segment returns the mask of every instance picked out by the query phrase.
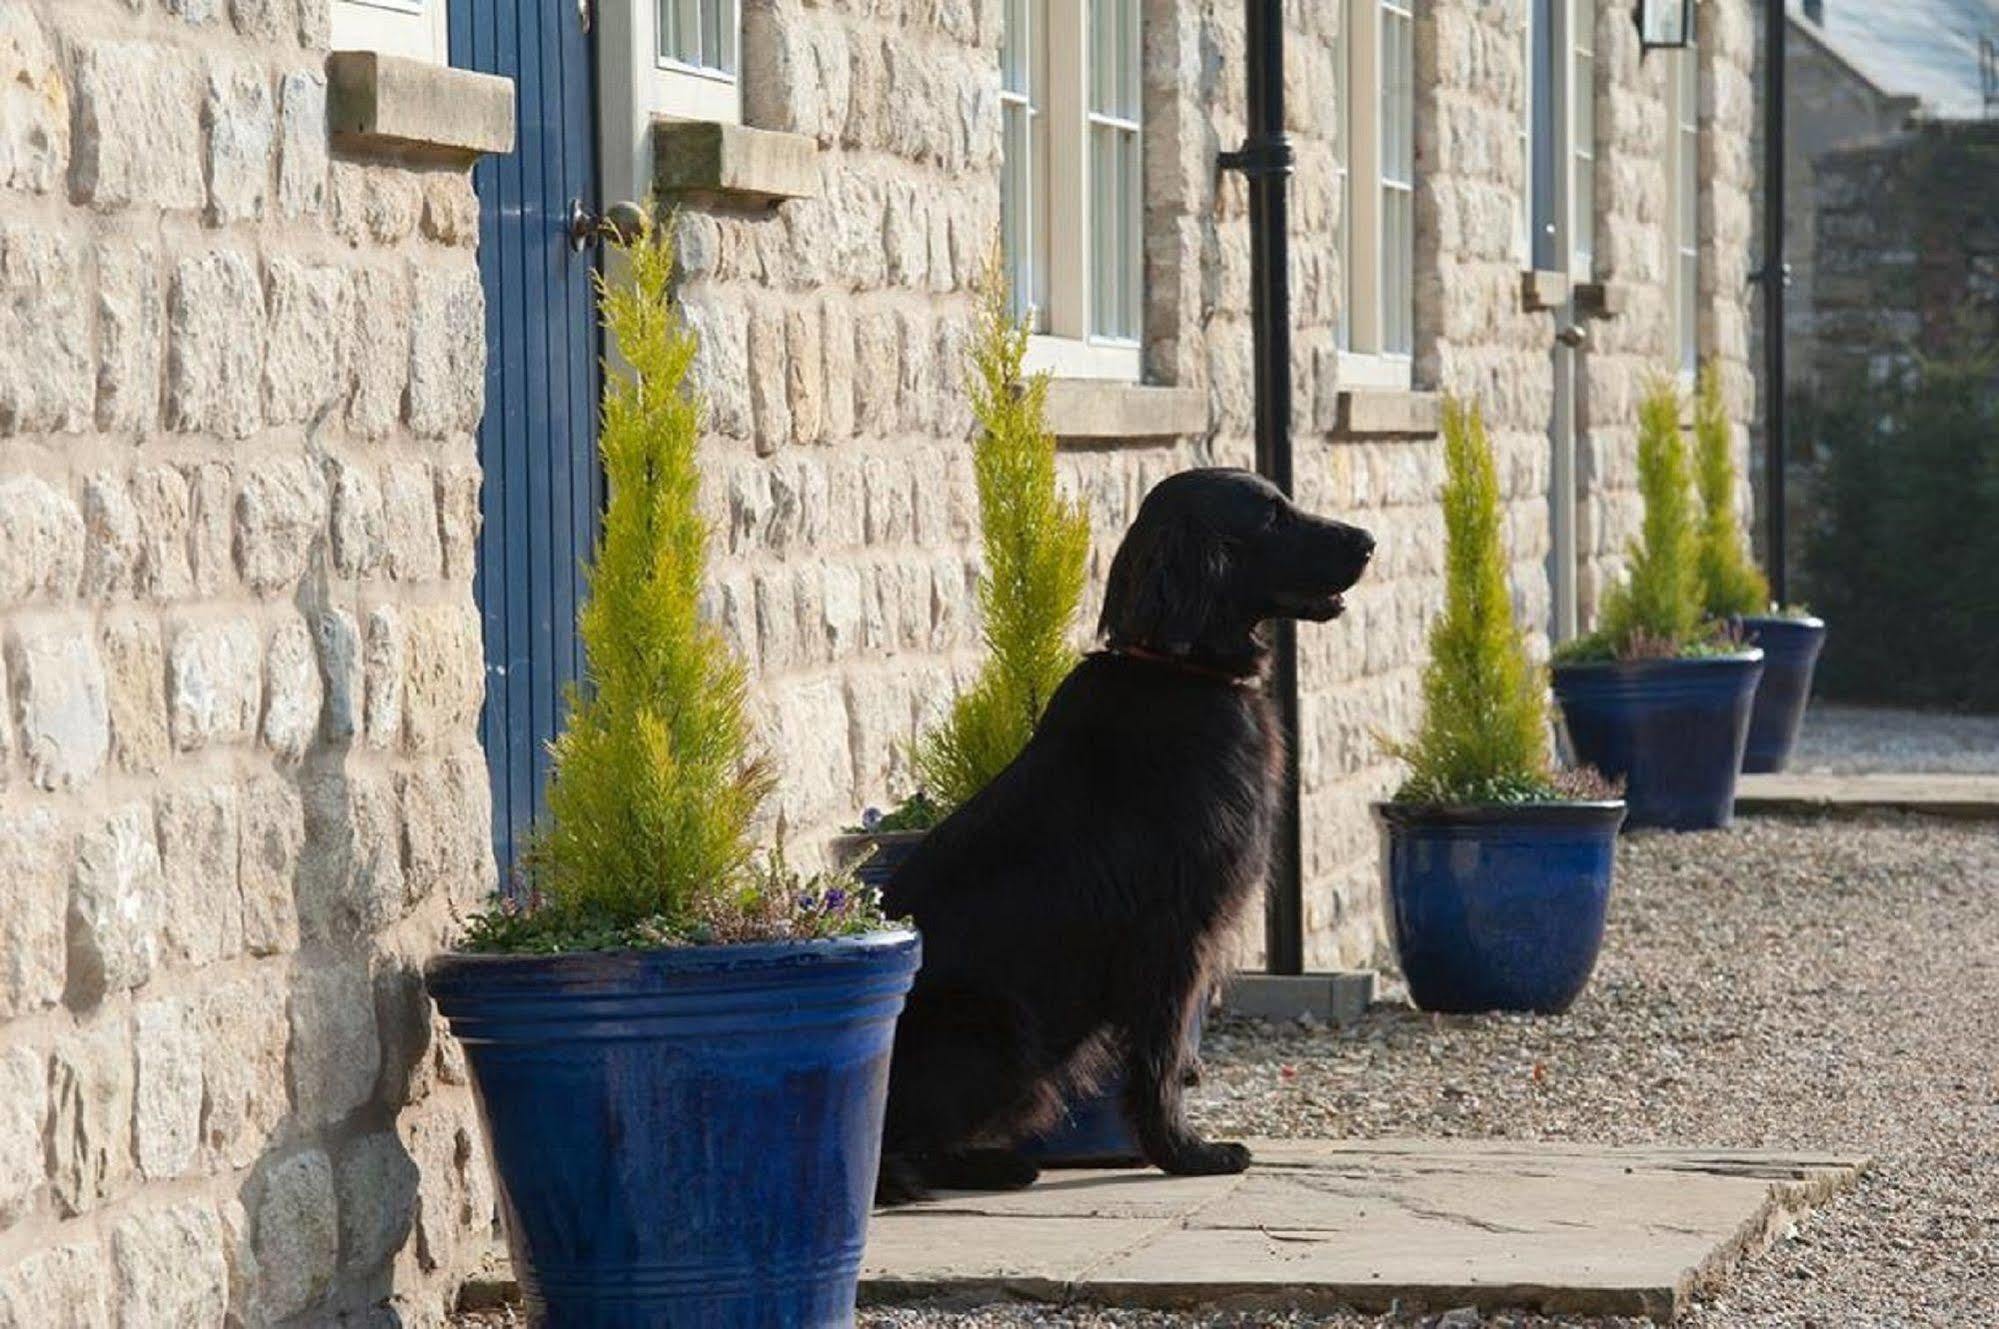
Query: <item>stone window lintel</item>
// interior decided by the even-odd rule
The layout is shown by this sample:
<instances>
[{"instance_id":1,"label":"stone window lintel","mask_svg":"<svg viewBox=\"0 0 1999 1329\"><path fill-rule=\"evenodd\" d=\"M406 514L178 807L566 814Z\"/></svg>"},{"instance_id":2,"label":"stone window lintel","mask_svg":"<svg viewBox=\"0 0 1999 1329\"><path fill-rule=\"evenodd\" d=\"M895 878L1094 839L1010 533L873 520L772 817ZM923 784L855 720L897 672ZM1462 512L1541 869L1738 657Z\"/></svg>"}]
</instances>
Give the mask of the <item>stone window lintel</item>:
<instances>
[{"instance_id":1,"label":"stone window lintel","mask_svg":"<svg viewBox=\"0 0 1999 1329\"><path fill-rule=\"evenodd\" d=\"M1573 290L1577 313L1589 318L1614 318L1626 312L1630 302L1630 289L1627 284L1613 281L1594 281L1575 284Z\"/></svg>"},{"instance_id":2,"label":"stone window lintel","mask_svg":"<svg viewBox=\"0 0 1999 1329\"><path fill-rule=\"evenodd\" d=\"M329 134L334 148L362 155L420 157L468 164L482 155L504 155L513 151L516 139L513 83L510 79L372 51L336 51L327 56Z\"/></svg>"},{"instance_id":3,"label":"stone window lintel","mask_svg":"<svg viewBox=\"0 0 1999 1329\"><path fill-rule=\"evenodd\" d=\"M816 197L820 191L816 143L810 136L713 121L658 118L653 121L655 188L668 199L686 196L752 206L774 206L790 199Z\"/></svg>"},{"instance_id":4,"label":"stone window lintel","mask_svg":"<svg viewBox=\"0 0 1999 1329\"><path fill-rule=\"evenodd\" d=\"M1096 444L1183 437L1207 432L1210 411L1205 393L1196 388L1157 386L1111 380L1060 378L1049 381L1045 411L1049 432L1060 440Z\"/></svg>"},{"instance_id":5,"label":"stone window lintel","mask_svg":"<svg viewBox=\"0 0 1999 1329\"><path fill-rule=\"evenodd\" d=\"M1571 292L1570 277L1565 272L1542 269L1528 269L1521 273L1521 294L1523 310L1530 312L1551 310L1560 307L1569 297Z\"/></svg>"},{"instance_id":6,"label":"stone window lintel","mask_svg":"<svg viewBox=\"0 0 1999 1329\"><path fill-rule=\"evenodd\" d=\"M1436 392L1392 389L1341 390L1337 395L1334 427L1330 435L1337 440L1414 439L1435 438L1440 431L1442 397Z\"/></svg>"}]
</instances>

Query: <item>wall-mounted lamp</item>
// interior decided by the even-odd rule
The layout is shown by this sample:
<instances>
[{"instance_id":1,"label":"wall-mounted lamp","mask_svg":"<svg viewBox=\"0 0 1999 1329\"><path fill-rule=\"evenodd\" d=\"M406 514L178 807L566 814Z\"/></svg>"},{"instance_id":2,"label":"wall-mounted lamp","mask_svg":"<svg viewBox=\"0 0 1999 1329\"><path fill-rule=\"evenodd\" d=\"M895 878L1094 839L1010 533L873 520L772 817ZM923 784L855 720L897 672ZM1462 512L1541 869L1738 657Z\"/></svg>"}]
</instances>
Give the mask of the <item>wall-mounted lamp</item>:
<instances>
[{"instance_id":1,"label":"wall-mounted lamp","mask_svg":"<svg viewBox=\"0 0 1999 1329\"><path fill-rule=\"evenodd\" d=\"M1639 0L1634 13L1643 52L1659 49L1685 49L1693 38L1693 0Z\"/></svg>"}]
</instances>

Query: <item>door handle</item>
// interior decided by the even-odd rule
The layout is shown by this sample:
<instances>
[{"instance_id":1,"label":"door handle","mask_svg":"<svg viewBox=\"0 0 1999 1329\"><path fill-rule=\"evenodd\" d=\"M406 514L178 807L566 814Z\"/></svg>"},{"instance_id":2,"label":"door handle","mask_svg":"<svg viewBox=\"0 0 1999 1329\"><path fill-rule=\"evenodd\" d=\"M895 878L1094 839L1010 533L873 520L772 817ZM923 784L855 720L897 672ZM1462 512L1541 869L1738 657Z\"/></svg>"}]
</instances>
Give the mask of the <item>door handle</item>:
<instances>
[{"instance_id":1,"label":"door handle","mask_svg":"<svg viewBox=\"0 0 1999 1329\"><path fill-rule=\"evenodd\" d=\"M1585 346L1588 340L1588 330L1580 323L1571 323L1560 328L1555 334L1556 340L1565 347L1578 348Z\"/></svg>"},{"instance_id":2,"label":"door handle","mask_svg":"<svg viewBox=\"0 0 1999 1329\"><path fill-rule=\"evenodd\" d=\"M592 212L579 197L572 201L567 230L572 251L580 252L592 245L607 240L622 245L631 244L643 236L648 228L648 220L644 209L634 202L622 201L612 205L601 214Z\"/></svg>"}]
</instances>

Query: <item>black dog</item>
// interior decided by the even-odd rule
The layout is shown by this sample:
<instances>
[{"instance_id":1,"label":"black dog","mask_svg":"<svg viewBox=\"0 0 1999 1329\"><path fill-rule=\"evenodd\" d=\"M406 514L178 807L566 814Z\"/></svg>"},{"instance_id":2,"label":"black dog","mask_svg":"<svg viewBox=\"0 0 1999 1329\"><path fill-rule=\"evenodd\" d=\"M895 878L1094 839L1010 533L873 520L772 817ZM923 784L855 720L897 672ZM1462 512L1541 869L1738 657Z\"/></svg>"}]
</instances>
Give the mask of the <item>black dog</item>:
<instances>
[{"instance_id":1,"label":"black dog","mask_svg":"<svg viewBox=\"0 0 1999 1329\"><path fill-rule=\"evenodd\" d=\"M879 1197L886 1203L918 1197L929 1188L1001 1189L1031 1183L1037 1171L1012 1145L1058 1115L1064 1096L1085 1089L1106 1064L1123 1064L1128 1114L1147 1161L1173 1174L1237 1173L1250 1161L1243 1145L1202 1141L1182 1112L1183 1031L1218 947L1264 878L1281 744L1259 680L1266 650L1256 630L1269 619L1331 620L1370 559L1374 541L1364 530L1301 513L1273 486L1246 471L1211 469L1170 476L1148 494L1112 565L1100 627L1109 649L1087 657L1060 686L1023 753L995 781L927 835L885 892L889 912L915 919L923 935L924 961L896 1033Z\"/></svg>"}]
</instances>

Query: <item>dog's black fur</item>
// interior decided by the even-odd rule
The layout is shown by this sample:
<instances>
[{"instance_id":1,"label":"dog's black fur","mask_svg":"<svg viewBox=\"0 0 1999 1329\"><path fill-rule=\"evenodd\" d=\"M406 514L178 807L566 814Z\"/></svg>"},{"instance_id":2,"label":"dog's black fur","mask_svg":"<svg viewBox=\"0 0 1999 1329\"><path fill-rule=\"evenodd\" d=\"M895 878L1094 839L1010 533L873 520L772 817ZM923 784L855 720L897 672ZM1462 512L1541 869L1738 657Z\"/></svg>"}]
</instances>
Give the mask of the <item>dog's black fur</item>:
<instances>
[{"instance_id":1,"label":"dog's black fur","mask_svg":"<svg viewBox=\"0 0 1999 1329\"><path fill-rule=\"evenodd\" d=\"M1122 1062L1129 1116L1147 1161L1174 1174L1232 1173L1248 1165L1246 1148L1201 1140L1182 1113L1183 1032L1216 950L1264 879L1281 743L1260 684L1265 655L1259 625L1278 618L1324 621L1337 616L1374 549L1366 531L1299 512L1270 484L1245 471L1212 469L1174 475L1150 491L1114 560L1099 628L1108 649L1086 657L1060 686L1023 753L994 782L929 833L885 892L890 913L915 919L923 935L924 961L896 1033L879 1197L886 1203L917 1197L932 1187L992 1189L1029 1184L1037 1172L1013 1144L1057 1116L1064 1096L1085 1089L1102 1066Z\"/></svg>"}]
</instances>

